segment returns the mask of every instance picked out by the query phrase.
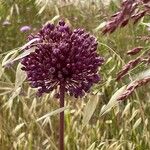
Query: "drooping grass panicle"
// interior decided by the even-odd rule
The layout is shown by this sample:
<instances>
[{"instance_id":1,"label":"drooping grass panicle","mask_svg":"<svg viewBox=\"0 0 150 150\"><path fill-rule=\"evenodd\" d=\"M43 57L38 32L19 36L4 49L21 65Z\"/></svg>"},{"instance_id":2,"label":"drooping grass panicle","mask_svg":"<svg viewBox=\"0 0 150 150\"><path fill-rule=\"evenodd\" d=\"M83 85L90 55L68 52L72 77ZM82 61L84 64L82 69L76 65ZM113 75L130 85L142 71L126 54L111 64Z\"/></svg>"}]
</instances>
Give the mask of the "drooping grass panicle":
<instances>
[{"instance_id":1,"label":"drooping grass panicle","mask_svg":"<svg viewBox=\"0 0 150 150\"><path fill-rule=\"evenodd\" d=\"M149 1L139 0L126 0L121 3L121 7L119 11L113 15L111 17L109 21L107 22L102 31L104 33L102 34L110 33L114 32L117 28L126 26L130 20L132 20L134 24L138 22L141 18L147 14L149 14L150 9L149 8Z\"/></svg>"},{"instance_id":2,"label":"drooping grass panicle","mask_svg":"<svg viewBox=\"0 0 150 150\"><path fill-rule=\"evenodd\" d=\"M146 76L148 77L145 77L142 79L137 80L128 85L124 93L122 94L121 95L118 99L119 100L124 100L128 98L137 88L144 86L148 83L150 82L150 76Z\"/></svg>"},{"instance_id":3,"label":"drooping grass panicle","mask_svg":"<svg viewBox=\"0 0 150 150\"><path fill-rule=\"evenodd\" d=\"M136 47L128 51L127 52L128 55L135 55L140 52L143 48L144 47Z\"/></svg>"},{"instance_id":4,"label":"drooping grass panicle","mask_svg":"<svg viewBox=\"0 0 150 150\"><path fill-rule=\"evenodd\" d=\"M117 79L117 81L121 79L126 75L128 74L126 73L130 72L128 71L134 68L143 61L142 60L140 57L137 58L130 61L124 66L123 67L119 73L117 73L116 81Z\"/></svg>"}]
</instances>

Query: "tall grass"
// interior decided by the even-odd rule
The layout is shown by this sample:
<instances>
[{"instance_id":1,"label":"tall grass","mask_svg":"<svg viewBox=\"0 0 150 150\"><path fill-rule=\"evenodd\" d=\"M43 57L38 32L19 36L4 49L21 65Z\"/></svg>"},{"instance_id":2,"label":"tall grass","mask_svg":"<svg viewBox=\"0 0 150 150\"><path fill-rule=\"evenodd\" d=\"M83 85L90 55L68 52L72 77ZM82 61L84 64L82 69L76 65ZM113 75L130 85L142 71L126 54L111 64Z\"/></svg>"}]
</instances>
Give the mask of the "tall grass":
<instances>
[{"instance_id":1,"label":"tall grass","mask_svg":"<svg viewBox=\"0 0 150 150\"><path fill-rule=\"evenodd\" d=\"M146 27L140 23L135 26L131 24L122 29L118 29L114 34L103 36L100 31L101 25L112 13L116 11L119 5L118 1L111 1L110 5L104 5L104 3L97 1L76 1L70 0L62 1L47 1L49 5L46 5L46 0L42 1L26 0L7 1L1 0L0 5L0 53L1 63L6 58L6 54L10 54L14 48L20 47L26 43L27 35L38 30L41 25L48 21L55 22L60 18L64 18L73 28L78 27L82 27L91 32L98 38L99 45L98 50L105 58L105 63L101 69L102 82L94 87L90 93L86 97L77 100L66 95L65 108L59 109L59 102L54 97L55 91L49 94L46 94L40 98L35 96L35 90L31 89L25 79L24 74L20 69L17 61L12 66L5 68L0 65L0 74L1 78L0 83L0 150L58 150L58 117L60 112L65 110L65 144L66 150L150 150L150 128L149 124L150 108L150 101L149 85L139 89L125 101L116 103L116 99L124 90L125 86L135 79L133 78L144 69L150 66L141 66L131 72L127 75L132 78L125 77L122 82L115 82L116 74L127 61L132 58L126 56L126 51L134 47L141 45L145 47L144 51L148 50L149 42L141 41L135 37L146 33ZM33 29L26 33L21 33L19 29L24 25L30 25ZM7 26L1 25L7 19L11 24ZM20 55L19 51L16 51L16 55ZM146 18L147 23L150 18Z\"/></svg>"}]
</instances>

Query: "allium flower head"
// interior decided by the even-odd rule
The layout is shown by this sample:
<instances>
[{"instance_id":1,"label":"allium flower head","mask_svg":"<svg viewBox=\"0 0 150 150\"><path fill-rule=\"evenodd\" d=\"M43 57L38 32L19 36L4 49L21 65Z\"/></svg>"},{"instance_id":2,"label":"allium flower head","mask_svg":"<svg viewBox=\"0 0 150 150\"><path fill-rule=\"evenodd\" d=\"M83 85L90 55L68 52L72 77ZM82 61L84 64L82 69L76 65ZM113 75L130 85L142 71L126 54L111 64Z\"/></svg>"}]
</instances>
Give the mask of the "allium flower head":
<instances>
[{"instance_id":1,"label":"allium flower head","mask_svg":"<svg viewBox=\"0 0 150 150\"><path fill-rule=\"evenodd\" d=\"M64 21L60 21L56 26L49 23L42 28L36 35L30 35L28 40L34 40L32 39L37 38L41 39L35 42L36 48L35 52L30 53L29 55L23 58L21 62L23 65L22 69L26 71L28 80L30 84L33 88L38 88L38 95L41 96L44 92L48 93L62 84L65 86L65 91L71 95L75 97L81 97L87 92L88 92L92 85L99 82L100 78L98 74L98 67L101 66L104 60L96 52L97 46L98 44L95 37L86 32L82 29L77 29L73 30L67 25L66 25Z\"/></svg>"}]
</instances>

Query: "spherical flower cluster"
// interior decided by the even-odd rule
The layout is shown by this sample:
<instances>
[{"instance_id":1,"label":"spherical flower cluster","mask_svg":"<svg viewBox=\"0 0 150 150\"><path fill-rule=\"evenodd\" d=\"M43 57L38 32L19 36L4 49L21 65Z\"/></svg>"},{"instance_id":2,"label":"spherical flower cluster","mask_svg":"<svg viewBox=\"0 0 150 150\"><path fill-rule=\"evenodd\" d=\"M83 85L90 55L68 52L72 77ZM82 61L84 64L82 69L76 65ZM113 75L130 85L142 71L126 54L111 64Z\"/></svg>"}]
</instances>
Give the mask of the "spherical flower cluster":
<instances>
[{"instance_id":1,"label":"spherical flower cluster","mask_svg":"<svg viewBox=\"0 0 150 150\"><path fill-rule=\"evenodd\" d=\"M48 93L62 84L65 86L65 92L68 92L71 96L78 97L82 97L85 93L89 91L92 85L99 82L100 78L98 74L98 67L101 66L104 60L96 52L97 46L98 44L95 37L86 32L82 29L76 29L72 31L70 27L66 25L64 21L59 21L58 25L51 24L49 23L42 28L36 35L30 35L28 40L33 40L35 37L40 39L33 44L36 45L36 50L25 57L21 60L22 66L23 64L22 70L27 71L27 77L31 87L39 89L37 95L41 96L44 93Z\"/></svg>"}]
</instances>

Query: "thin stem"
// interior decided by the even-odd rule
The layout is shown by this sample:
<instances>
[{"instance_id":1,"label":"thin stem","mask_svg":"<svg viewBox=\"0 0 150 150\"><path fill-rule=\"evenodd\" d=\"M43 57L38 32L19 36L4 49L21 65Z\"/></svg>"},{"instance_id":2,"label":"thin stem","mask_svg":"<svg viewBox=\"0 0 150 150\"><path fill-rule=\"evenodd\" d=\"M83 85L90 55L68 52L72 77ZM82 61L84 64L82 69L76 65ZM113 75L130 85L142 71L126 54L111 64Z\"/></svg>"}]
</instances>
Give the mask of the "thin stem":
<instances>
[{"instance_id":1,"label":"thin stem","mask_svg":"<svg viewBox=\"0 0 150 150\"><path fill-rule=\"evenodd\" d=\"M64 150L64 111L60 113L60 119L59 134L59 150ZM61 84L60 87L60 108L64 107L64 103L65 89L63 84Z\"/></svg>"}]
</instances>

